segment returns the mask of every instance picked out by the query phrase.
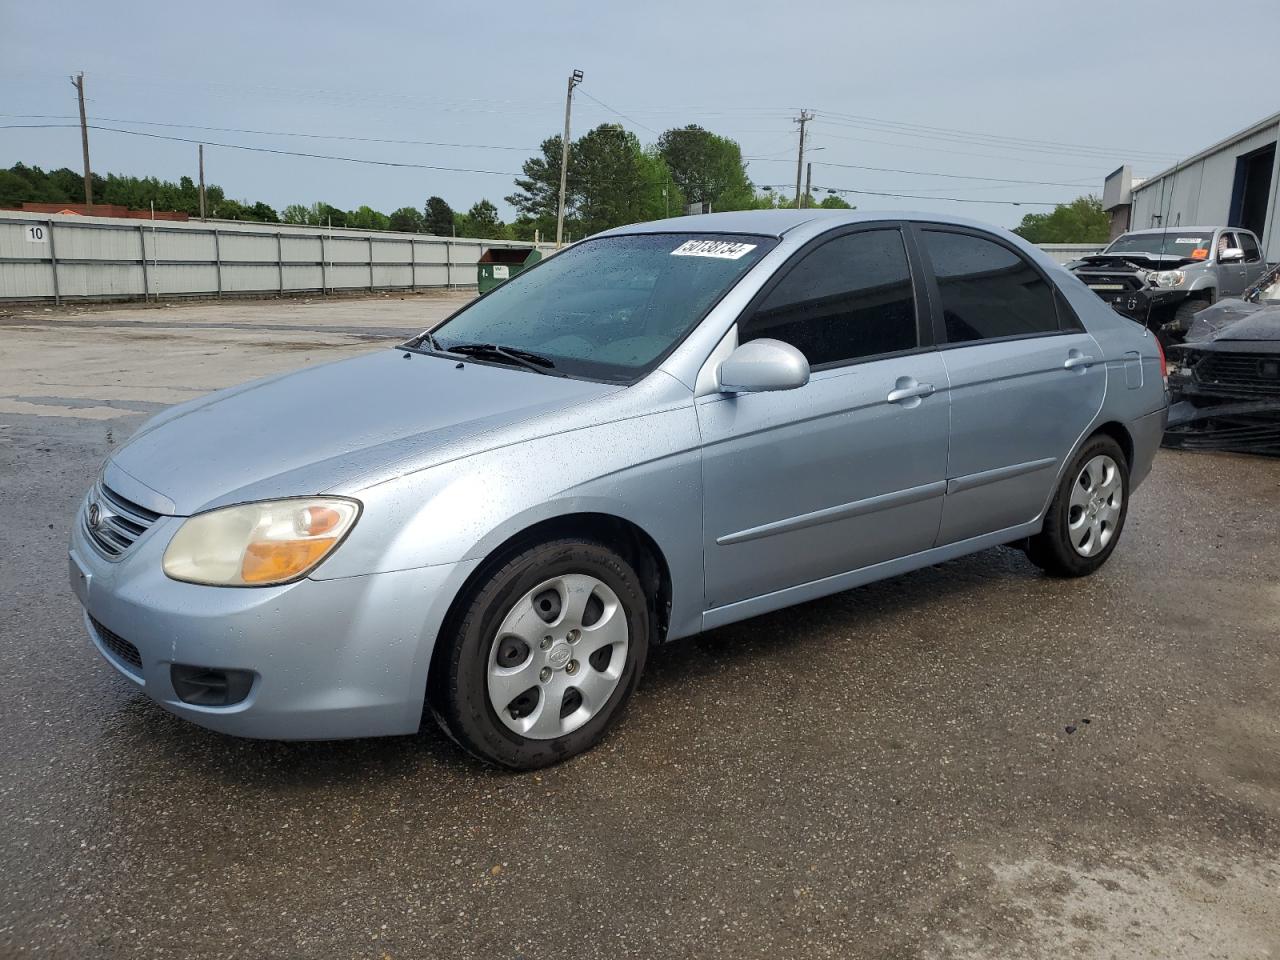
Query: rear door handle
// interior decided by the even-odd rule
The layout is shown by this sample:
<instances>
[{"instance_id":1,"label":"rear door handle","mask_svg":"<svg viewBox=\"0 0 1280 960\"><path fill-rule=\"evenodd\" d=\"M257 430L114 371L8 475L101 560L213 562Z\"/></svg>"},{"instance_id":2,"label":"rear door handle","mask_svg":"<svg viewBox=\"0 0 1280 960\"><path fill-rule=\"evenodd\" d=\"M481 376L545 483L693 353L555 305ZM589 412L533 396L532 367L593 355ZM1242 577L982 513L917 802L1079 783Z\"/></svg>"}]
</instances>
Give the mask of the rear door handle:
<instances>
[{"instance_id":1,"label":"rear door handle","mask_svg":"<svg viewBox=\"0 0 1280 960\"><path fill-rule=\"evenodd\" d=\"M899 403L913 399L927 397L935 392L934 384L927 383L915 383L911 385L900 386L889 392L886 398L888 403Z\"/></svg>"},{"instance_id":2,"label":"rear door handle","mask_svg":"<svg viewBox=\"0 0 1280 960\"><path fill-rule=\"evenodd\" d=\"M1076 354L1072 353L1065 361L1063 365L1065 369L1073 369L1079 367L1087 367L1091 365L1095 362L1095 358L1090 355Z\"/></svg>"}]
</instances>

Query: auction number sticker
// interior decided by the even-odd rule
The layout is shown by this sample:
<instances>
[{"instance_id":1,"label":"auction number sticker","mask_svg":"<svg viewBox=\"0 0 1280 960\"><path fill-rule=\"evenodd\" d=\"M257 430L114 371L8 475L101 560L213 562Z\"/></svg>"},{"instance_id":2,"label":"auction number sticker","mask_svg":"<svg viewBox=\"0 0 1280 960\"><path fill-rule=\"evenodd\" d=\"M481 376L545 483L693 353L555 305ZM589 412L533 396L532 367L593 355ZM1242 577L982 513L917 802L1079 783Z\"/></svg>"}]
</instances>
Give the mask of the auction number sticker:
<instances>
[{"instance_id":1,"label":"auction number sticker","mask_svg":"<svg viewBox=\"0 0 1280 960\"><path fill-rule=\"evenodd\" d=\"M756 248L755 244L717 240L689 240L671 252L671 256L694 256L733 260L737 260Z\"/></svg>"}]
</instances>

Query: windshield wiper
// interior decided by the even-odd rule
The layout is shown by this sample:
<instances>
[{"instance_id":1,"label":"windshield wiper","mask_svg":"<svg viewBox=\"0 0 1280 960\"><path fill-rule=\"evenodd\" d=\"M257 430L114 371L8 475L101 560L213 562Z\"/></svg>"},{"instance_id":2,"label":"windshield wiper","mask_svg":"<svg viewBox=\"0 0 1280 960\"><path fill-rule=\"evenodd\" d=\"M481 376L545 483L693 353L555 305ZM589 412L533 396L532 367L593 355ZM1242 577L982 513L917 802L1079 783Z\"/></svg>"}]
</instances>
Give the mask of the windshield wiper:
<instances>
[{"instance_id":1,"label":"windshield wiper","mask_svg":"<svg viewBox=\"0 0 1280 960\"><path fill-rule=\"evenodd\" d=\"M541 373L545 373L554 368L556 364L547 357L525 350L488 343L464 343L435 348L444 352L526 367Z\"/></svg>"},{"instance_id":2,"label":"windshield wiper","mask_svg":"<svg viewBox=\"0 0 1280 960\"><path fill-rule=\"evenodd\" d=\"M409 350L422 353L422 345L425 343L429 349L437 353L443 353L447 352L444 350L431 332L427 331L404 342L398 349Z\"/></svg>"}]
</instances>

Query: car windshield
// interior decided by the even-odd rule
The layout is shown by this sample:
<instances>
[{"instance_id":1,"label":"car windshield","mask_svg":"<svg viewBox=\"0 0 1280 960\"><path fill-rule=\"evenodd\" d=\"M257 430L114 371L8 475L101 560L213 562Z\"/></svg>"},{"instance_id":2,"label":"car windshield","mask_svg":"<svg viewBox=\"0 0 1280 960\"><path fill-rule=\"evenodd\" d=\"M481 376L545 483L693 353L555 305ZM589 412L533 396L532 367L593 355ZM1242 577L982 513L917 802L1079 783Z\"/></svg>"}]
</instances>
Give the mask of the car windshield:
<instances>
[{"instance_id":1,"label":"car windshield","mask_svg":"<svg viewBox=\"0 0 1280 960\"><path fill-rule=\"evenodd\" d=\"M1133 233L1122 235L1106 249L1105 253L1137 253L1155 255L1168 255L1188 259L1208 259L1212 240L1212 231L1188 231L1171 228L1167 233Z\"/></svg>"},{"instance_id":2,"label":"car windshield","mask_svg":"<svg viewBox=\"0 0 1280 960\"><path fill-rule=\"evenodd\" d=\"M752 235L656 233L612 236L584 241L559 253L492 290L431 331L430 345L445 352L458 348L478 359L506 363L508 353L524 357L526 367L556 374L620 382L632 382L653 368L737 281L777 242L771 239Z\"/></svg>"}]
</instances>

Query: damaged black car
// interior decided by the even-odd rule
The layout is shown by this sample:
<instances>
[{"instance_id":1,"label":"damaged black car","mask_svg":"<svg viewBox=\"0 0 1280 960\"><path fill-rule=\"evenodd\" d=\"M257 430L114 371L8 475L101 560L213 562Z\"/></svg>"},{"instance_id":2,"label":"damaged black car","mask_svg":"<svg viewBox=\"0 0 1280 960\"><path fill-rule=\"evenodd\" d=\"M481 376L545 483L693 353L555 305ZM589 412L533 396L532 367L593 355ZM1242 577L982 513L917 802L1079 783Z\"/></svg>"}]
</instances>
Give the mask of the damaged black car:
<instances>
[{"instance_id":1,"label":"damaged black car","mask_svg":"<svg viewBox=\"0 0 1280 960\"><path fill-rule=\"evenodd\" d=\"M1198 312L1182 345L1170 347L1170 415L1164 442L1166 446L1280 455L1280 266L1272 268L1239 299L1222 300Z\"/></svg>"}]
</instances>

